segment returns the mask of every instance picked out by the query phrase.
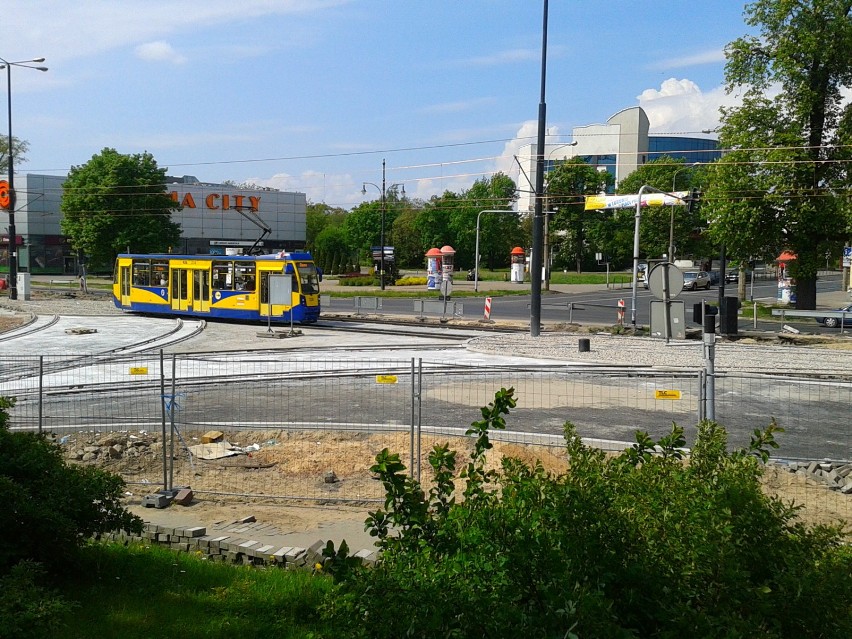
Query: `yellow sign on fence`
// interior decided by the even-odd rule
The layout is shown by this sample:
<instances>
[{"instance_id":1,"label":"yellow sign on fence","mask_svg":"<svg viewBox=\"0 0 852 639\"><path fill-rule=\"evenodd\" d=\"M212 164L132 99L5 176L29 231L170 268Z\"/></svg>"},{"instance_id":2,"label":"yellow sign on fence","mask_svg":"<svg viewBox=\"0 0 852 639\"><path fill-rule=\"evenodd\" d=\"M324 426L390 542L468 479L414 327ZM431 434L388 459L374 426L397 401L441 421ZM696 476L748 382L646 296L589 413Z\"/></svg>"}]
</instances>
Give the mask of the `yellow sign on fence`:
<instances>
[{"instance_id":1,"label":"yellow sign on fence","mask_svg":"<svg viewBox=\"0 0 852 639\"><path fill-rule=\"evenodd\" d=\"M681 400L681 391L677 390L655 390L655 399L660 400Z\"/></svg>"},{"instance_id":2,"label":"yellow sign on fence","mask_svg":"<svg viewBox=\"0 0 852 639\"><path fill-rule=\"evenodd\" d=\"M396 375L376 375L376 383L381 384L395 384L399 381Z\"/></svg>"},{"instance_id":3,"label":"yellow sign on fence","mask_svg":"<svg viewBox=\"0 0 852 639\"><path fill-rule=\"evenodd\" d=\"M132 367L128 370L130 375L148 375L148 367Z\"/></svg>"}]
</instances>

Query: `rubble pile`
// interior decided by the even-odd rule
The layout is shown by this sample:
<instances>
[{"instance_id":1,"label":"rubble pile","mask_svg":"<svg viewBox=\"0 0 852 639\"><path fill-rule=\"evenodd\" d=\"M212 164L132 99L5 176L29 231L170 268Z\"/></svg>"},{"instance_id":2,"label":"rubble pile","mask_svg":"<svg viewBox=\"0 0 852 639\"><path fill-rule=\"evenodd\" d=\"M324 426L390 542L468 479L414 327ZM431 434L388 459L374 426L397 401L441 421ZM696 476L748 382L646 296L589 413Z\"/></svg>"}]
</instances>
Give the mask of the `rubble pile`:
<instances>
[{"instance_id":1,"label":"rubble pile","mask_svg":"<svg viewBox=\"0 0 852 639\"><path fill-rule=\"evenodd\" d=\"M834 461L823 460L825 461L797 461L783 462L779 461L774 462L789 472L819 481L829 489L834 490L846 495L852 495L852 462Z\"/></svg>"},{"instance_id":2,"label":"rubble pile","mask_svg":"<svg viewBox=\"0 0 852 639\"><path fill-rule=\"evenodd\" d=\"M83 433L61 437L56 442L66 450L65 455L67 460L74 462L107 464L114 461L123 460L153 461L162 457L162 444L157 436L140 431L139 435L121 432L98 435L91 433Z\"/></svg>"}]
</instances>

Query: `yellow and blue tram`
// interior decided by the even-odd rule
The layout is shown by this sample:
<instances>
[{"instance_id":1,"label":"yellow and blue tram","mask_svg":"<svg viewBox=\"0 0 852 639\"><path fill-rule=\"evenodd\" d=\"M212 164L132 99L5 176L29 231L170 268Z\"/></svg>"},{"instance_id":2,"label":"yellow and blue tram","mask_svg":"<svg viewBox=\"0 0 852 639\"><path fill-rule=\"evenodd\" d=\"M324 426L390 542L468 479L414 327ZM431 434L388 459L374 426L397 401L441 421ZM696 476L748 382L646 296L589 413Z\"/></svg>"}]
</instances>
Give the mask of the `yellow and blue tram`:
<instances>
[{"instance_id":1,"label":"yellow and blue tram","mask_svg":"<svg viewBox=\"0 0 852 639\"><path fill-rule=\"evenodd\" d=\"M267 255L233 255L119 254L116 259L113 282L114 304L121 309L143 313L271 322L314 323L320 316L319 283L321 276L308 252L281 252ZM270 302L270 276L291 275L291 292L290 304L274 299Z\"/></svg>"}]
</instances>

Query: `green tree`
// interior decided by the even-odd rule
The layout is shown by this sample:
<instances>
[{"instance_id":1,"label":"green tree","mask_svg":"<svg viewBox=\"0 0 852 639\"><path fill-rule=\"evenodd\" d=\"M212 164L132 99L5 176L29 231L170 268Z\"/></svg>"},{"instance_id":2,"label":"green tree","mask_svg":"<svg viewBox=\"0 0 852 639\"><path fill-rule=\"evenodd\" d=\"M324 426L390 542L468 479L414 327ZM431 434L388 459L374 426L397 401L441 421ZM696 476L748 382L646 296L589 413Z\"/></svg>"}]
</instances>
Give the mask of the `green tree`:
<instances>
[{"instance_id":1,"label":"green tree","mask_svg":"<svg viewBox=\"0 0 852 639\"><path fill-rule=\"evenodd\" d=\"M347 214L345 210L340 208L332 207L324 203L314 203L308 202L306 208L306 246L308 250L314 250L314 243L319 234L326 228L330 226L339 227L343 225Z\"/></svg>"},{"instance_id":2,"label":"green tree","mask_svg":"<svg viewBox=\"0 0 852 639\"><path fill-rule=\"evenodd\" d=\"M462 196L467 203L466 207L457 211L451 220L451 228L456 236L457 250L461 249L464 254L474 255L475 250L476 218L480 218L480 258L490 270L508 264L511 250L515 245L523 243L524 235L519 214L513 212L505 214L491 213L479 215L482 210L505 210L509 212L517 197L516 183L503 173L497 173L491 177L478 180ZM474 267L474 259L463 263Z\"/></svg>"},{"instance_id":3,"label":"green tree","mask_svg":"<svg viewBox=\"0 0 852 639\"><path fill-rule=\"evenodd\" d=\"M334 268L333 261L336 255L348 257L352 252L345 233L341 227L335 227L329 226L322 231L315 240L313 249L315 253L314 257L322 264L324 269L330 273Z\"/></svg>"},{"instance_id":4,"label":"green tree","mask_svg":"<svg viewBox=\"0 0 852 639\"><path fill-rule=\"evenodd\" d=\"M424 269L425 261L425 251L423 247L423 240L416 224L416 220L423 210L416 208L408 207L399 214L394 221L391 231L391 242L395 249L396 259L401 267Z\"/></svg>"},{"instance_id":5,"label":"green tree","mask_svg":"<svg viewBox=\"0 0 852 639\"><path fill-rule=\"evenodd\" d=\"M709 231L738 260L771 255L782 246L798 255L790 270L798 285L797 308L815 309L817 269L824 264L826 251L837 251L849 232L850 219L844 191L850 180L846 167L852 135L852 108L842 93L852 82L852 29L851 0L757 0L746 6L746 24L757 28L761 35L742 37L727 46L726 82L728 92L744 91L743 106L723 110L720 142L732 151L720 160L707 189L708 217L714 221Z\"/></svg>"},{"instance_id":6,"label":"green tree","mask_svg":"<svg viewBox=\"0 0 852 639\"><path fill-rule=\"evenodd\" d=\"M476 222L480 212L484 210L506 210L508 215L486 214L480 218L480 253L490 268L506 263L512 246L523 241L524 234L520 217L511 212L511 206L517 197L515 182L505 174L497 173L491 177L478 179L469 190L458 193L447 191L439 197L434 197L424 207L415 224L420 231L424 243L423 250L450 245L456 251L454 262L457 268L473 268L476 240Z\"/></svg>"},{"instance_id":7,"label":"green tree","mask_svg":"<svg viewBox=\"0 0 852 639\"><path fill-rule=\"evenodd\" d=\"M29 150L29 143L12 135L12 145L14 156L14 166L19 166L26 161L26 154ZM0 144L0 174L8 174L9 163L8 146L8 136Z\"/></svg>"},{"instance_id":8,"label":"green tree","mask_svg":"<svg viewBox=\"0 0 852 639\"><path fill-rule=\"evenodd\" d=\"M140 253L165 252L178 244L181 232L180 225L172 221L171 213L178 206L167 193L164 169L160 169L150 153L127 155L118 153L115 149L106 148L84 165L72 167L63 188L61 207L63 215L60 227L74 249L81 250L90 258L90 263L97 267L110 267L118 253L127 250Z\"/></svg>"},{"instance_id":9,"label":"green tree","mask_svg":"<svg viewBox=\"0 0 852 639\"><path fill-rule=\"evenodd\" d=\"M673 213L674 226L675 256L690 256L704 258L711 254L712 247L703 230L707 228L707 223L701 212L701 206L694 206L691 213L687 205L675 207L649 207L643 210L640 228L640 247L645 257L658 257L668 252L669 237ZM664 192L687 191L693 188L700 189L706 182L704 168L689 165L681 158L676 159L666 154L641 166L627 176L618 184L617 194L637 194L644 184ZM635 209L616 210L615 220L622 237L628 238L631 257Z\"/></svg>"},{"instance_id":10,"label":"green tree","mask_svg":"<svg viewBox=\"0 0 852 639\"><path fill-rule=\"evenodd\" d=\"M565 240L555 245L552 253L555 257L555 262L567 263L573 261L578 273L582 272L583 262L586 252L587 230L600 225L609 214L605 211L584 211L585 196L598 194L604 191L612 184L613 178L608 172L599 171L593 166L588 164L579 157L574 157L559 163L546 177L546 208L552 220L549 226L549 235L561 234ZM608 253L608 248L595 246L592 249L600 249ZM603 234L594 232L591 237Z\"/></svg>"}]
</instances>

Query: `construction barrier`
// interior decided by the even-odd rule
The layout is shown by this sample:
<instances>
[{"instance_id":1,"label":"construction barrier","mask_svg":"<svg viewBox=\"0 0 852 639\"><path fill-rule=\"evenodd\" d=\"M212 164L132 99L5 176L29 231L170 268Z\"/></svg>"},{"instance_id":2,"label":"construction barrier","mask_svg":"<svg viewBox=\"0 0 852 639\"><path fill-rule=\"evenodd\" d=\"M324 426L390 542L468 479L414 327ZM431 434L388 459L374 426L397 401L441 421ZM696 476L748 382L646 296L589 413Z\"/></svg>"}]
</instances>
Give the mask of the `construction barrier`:
<instances>
[{"instance_id":1,"label":"construction barrier","mask_svg":"<svg viewBox=\"0 0 852 639\"><path fill-rule=\"evenodd\" d=\"M491 297L485 297L484 317L485 321L490 319L492 299Z\"/></svg>"},{"instance_id":2,"label":"construction barrier","mask_svg":"<svg viewBox=\"0 0 852 639\"><path fill-rule=\"evenodd\" d=\"M623 325L624 319L624 310L625 304L624 299L618 299L617 321L619 325Z\"/></svg>"}]
</instances>

